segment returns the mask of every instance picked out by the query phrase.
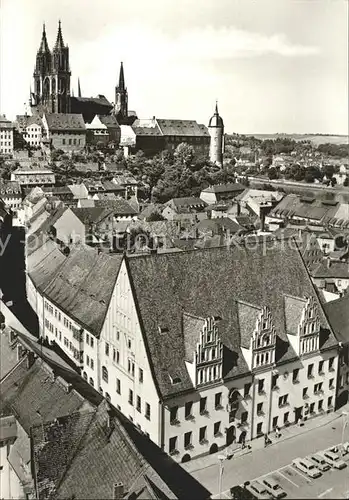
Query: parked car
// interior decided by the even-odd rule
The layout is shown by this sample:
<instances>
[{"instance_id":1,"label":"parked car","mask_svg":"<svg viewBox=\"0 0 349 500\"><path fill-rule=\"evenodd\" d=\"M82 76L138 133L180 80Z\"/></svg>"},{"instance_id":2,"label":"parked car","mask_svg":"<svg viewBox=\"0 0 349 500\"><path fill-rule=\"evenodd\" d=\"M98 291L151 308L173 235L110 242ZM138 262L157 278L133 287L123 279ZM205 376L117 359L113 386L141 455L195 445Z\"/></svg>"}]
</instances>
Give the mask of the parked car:
<instances>
[{"instance_id":1,"label":"parked car","mask_svg":"<svg viewBox=\"0 0 349 500\"><path fill-rule=\"evenodd\" d=\"M345 454L349 453L349 441L345 442L343 444L343 450L344 454Z\"/></svg>"},{"instance_id":2,"label":"parked car","mask_svg":"<svg viewBox=\"0 0 349 500\"><path fill-rule=\"evenodd\" d=\"M340 458L338 454L331 451L325 451L321 453L320 454L331 467L338 469L343 469L347 467L347 464L341 459Z\"/></svg>"},{"instance_id":3,"label":"parked car","mask_svg":"<svg viewBox=\"0 0 349 500\"><path fill-rule=\"evenodd\" d=\"M230 494L232 499L237 500L255 500L256 498L254 495L247 490L241 486L238 485L231 488L230 489Z\"/></svg>"},{"instance_id":4,"label":"parked car","mask_svg":"<svg viewBox=\"0 0 349 500\"><path fill-rule=\"evenodd\" d=\"M286 492L283 489L277 481L276 481L271 477L267 477L262 480L262 484L264 485L266 489L273 497L274 498L278 499L279 498L283 498L287 496Z\"/></svg>"},{"instance_id":5,"label":"parked car","mask_svg":"<svg viewBox=\"0 0 349 500\"><path fill-rule=\"evenodd\" d=\"M308 459L313 462L313 463L320 471L324 472L330 469L330 466L322 456L318 454L314 454L309 456Z\"/></svg>"},{"instance_id":6,"label":"parked car","mask_svg":"<svg viewBox=\"0 0 349 500\"><path fill-rule=\"evenodd\" d=\"M248 481L244 483L244 489L252 494L255 498L263 500L270 499L271 495L267 492L265 486L262 485L259 481L255 480L253 481Z\"/></svg>"},{"instance_id":7,"label":"parked car","mask_svg":"<svg viewBox=\"0 0 349 500\"><path fill-rule=\"evenodd\" d=\"M323 474L315 466L311 461L305 458L304 459L298 458L292 461L293 466L295 467L312 478L317 478L321 476Z\"/></svg>"}]
</instances>

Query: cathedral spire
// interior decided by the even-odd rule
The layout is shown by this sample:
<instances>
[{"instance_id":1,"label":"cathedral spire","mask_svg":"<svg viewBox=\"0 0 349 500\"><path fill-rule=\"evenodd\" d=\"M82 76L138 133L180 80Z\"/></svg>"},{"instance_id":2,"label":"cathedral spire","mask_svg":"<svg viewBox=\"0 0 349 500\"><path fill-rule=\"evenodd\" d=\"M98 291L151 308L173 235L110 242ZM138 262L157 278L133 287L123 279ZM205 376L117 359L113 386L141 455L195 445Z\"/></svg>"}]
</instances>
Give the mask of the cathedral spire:
<instances>
[{"instance_id":1,"label":"cathedral spire","mask_svg":"<svg viewBox=\"0 0 349 500\"><path fill-rule=\"evenodd\" d=\"M40 53L46 53L50 52L47 40L45 26L45 22L43 25L43 29L41 42L39 50Z\"/></svg>"},{"instance_id":2,"label":"cathedral spire","mask_svg":"<svg viewBox=\"0 0 349 500\"><path fill-rule=\"evenodd\" d=\"M125 89L125 83L124 74L123 63L122 61L120 66L119 81L119 89L120 91L124 91Z\"/></svg>"},{"instance_id":3,"label":"cathedral spire","mask_svg":"<svg viewBox=\"0 0 349 500\"><path fill-rule=\"evenodd\" d=\"M80 80L78 77L78 97L81 97L81 89L80 84Z\"/></svg>"},{"instance_id":4,"label":"cathedral spire","mask_svg":"<svg viewBox=\"0 0 349 500\"><path fill-rule=\"evenodd\" d=\"M57 50L64 49L65 47L62 34L61 25L61 21L59 20L58 30L57 37L56 41L55 46L54 48Z\"/></svg>"}]
</instances>

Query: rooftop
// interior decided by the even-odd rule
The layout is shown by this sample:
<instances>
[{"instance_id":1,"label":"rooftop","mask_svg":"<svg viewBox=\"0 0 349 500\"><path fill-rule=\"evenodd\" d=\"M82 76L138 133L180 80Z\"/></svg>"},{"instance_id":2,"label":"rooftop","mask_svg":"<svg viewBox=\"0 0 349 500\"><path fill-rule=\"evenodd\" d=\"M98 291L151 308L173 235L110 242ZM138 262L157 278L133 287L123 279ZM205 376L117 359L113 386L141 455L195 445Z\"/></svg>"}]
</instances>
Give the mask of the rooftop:
<instances>
[{"instance_id":1,"label":"rooftop","mask_svg":"<svg viewBox=\"0 0 349 500\"><path fill-rule=\"evenodd\" d=\"M54 113L48 113L43 116L46 120L49 130L54 131L64 130L71 131L85 131L86 129L84 121L82 114Z\"/></svg>"}]
</instances>

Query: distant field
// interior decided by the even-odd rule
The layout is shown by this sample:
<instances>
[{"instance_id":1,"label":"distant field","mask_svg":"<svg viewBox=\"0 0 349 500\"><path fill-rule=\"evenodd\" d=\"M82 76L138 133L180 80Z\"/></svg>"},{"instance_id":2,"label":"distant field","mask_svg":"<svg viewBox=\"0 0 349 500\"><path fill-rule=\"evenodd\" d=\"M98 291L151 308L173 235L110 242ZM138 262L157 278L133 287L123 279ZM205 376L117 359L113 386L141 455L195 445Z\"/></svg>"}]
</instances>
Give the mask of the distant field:
<instances>
[{"instance_id":1,"label":"distant field","mask_svg":"<svg viewBox=\"0 0 349 500\"><path fill-rule=\"evenodd\" d=\"M315 135L307 134L309 135L295 134L244 134L248 136L253 136L256 138L263 140L271 139L273 140L279 138L286 138L296 140L296 141L309 140L315 145L327 143L336 144L336 145L343 144L348 144L348 136L342 135Z\"/></svg>"}]
</instances>

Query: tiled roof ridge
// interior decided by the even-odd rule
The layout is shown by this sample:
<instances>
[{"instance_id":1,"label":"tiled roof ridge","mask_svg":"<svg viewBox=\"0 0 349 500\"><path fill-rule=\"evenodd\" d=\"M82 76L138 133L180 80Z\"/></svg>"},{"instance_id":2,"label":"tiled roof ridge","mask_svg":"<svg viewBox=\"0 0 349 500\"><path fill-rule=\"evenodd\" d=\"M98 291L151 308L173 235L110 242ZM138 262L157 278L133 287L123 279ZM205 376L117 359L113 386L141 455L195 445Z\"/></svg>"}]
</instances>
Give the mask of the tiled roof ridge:
<instances>
[{"instance_id":1,"label":"tiled roof ridge","mask_svg":"<svg viewBox=\"0 0 349 500\"><path fill-rule=\"evenodd\" d=\"M131 291L134 298L134 302L139 323L142 337L149 362L150 369L154 382L154 383L158 397L161 399L161 392L158 380L156 373L152 356L148 343L148 339L145 333L145 328L142 315L141 316L141 311L138 303L138 299L131 271L129 267L127 254L126 253L123 257L125 264L130 284ZM120 264L119 273L122 266Z\"/></svg>"},{"instance_id":2,"label":"tiled roof ridge","mask_svg":"<svg viewBox=\"0 0 349 500\"><path fill-rule=\"evenodd\" d=\"M301 301L305 303L307 302L307 299L303 297L299 297L289 294L285 294L287 293L283 294L285 299L287 298L291 298L296 300Z\"/></svg>"},{"instance_id":3,"label":"tiled roof ridge","mask_svg":"<svg viewBox=\"0 0 349 500\"><path fill-rule=\"evenodd\" d=\"M74 452L67 463L65 468L64 471L62 471L60 479L57 482L54 489L54 493L56 493L57 492L65 477L66 473L67 472L74 461L77 455L80 450L85 437L89 431L92 425L97 418L97 414L98 408L90 411L92 412L89 412L94 414L91 419L89 423L86 427L85 430L81 436L77 445ZM80 413L78 412L73 412L76 413Z\"/></svg>"},{"instance_id":4,"label":"tiled roof ridge","mask_svg":"<svg viewBox=\"0 0 349 500\"><path fill-rule=\"evenodd\" d=\"M201 320L205 320L206 318L195 315L191 313L189 313L185 311L183 311L183 316L188 316L195 319Z\"/></svg>"},{"instance_id":5,"label":"tiled roof ridge","mask_svg":"<svg viewBox=\"0 0 349 500\"><path fill-rule=\"evenodd\" d=\"M240 299L238 299L235 301L239 304L241 304L257 310L262 311L263 307L255 304L253 304L248 302Z\"/></svg>"}]
</instances>

